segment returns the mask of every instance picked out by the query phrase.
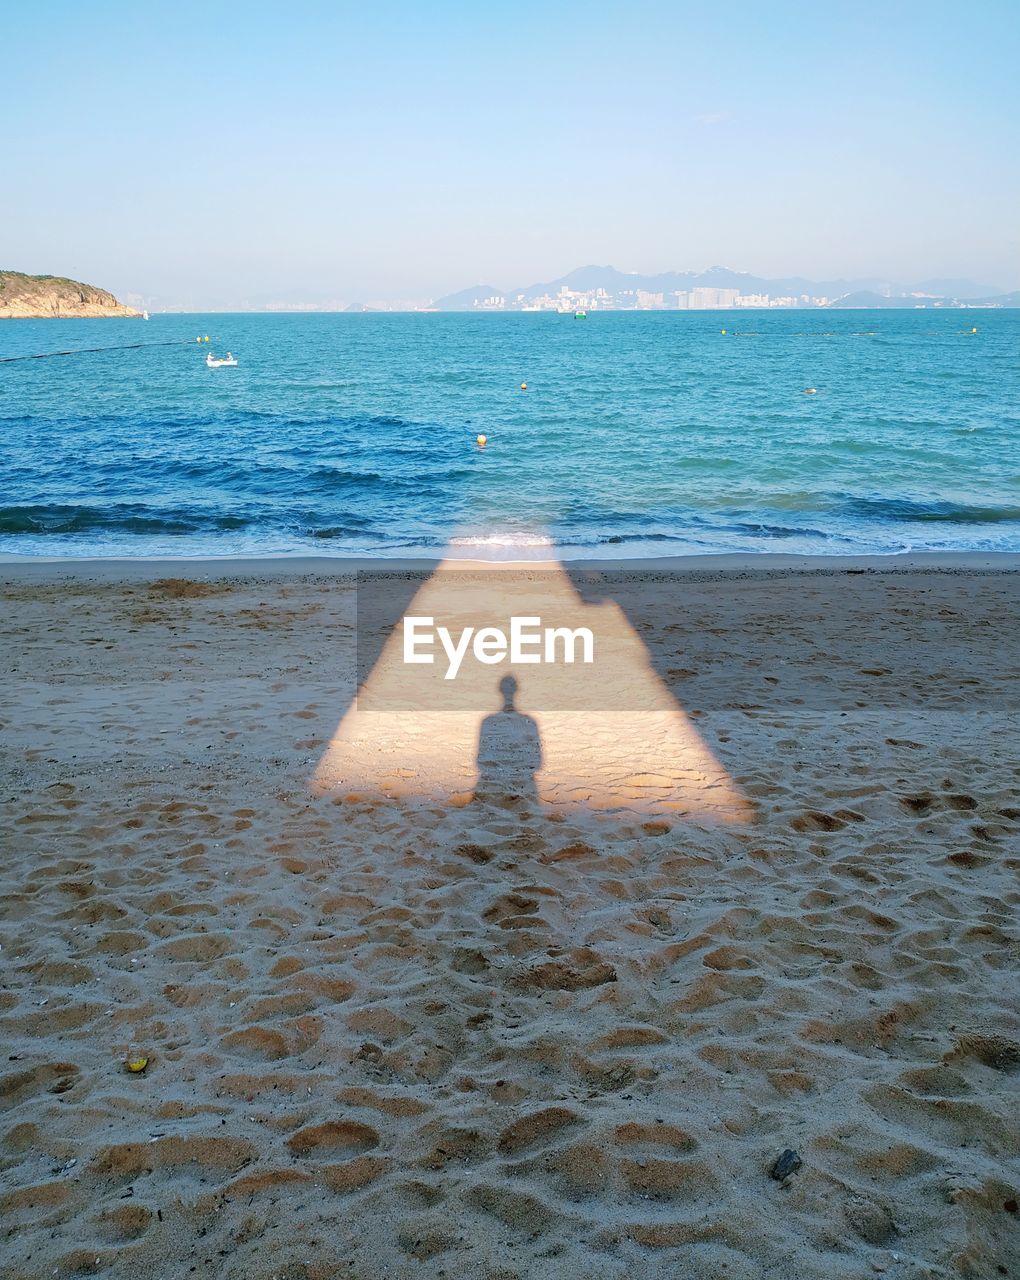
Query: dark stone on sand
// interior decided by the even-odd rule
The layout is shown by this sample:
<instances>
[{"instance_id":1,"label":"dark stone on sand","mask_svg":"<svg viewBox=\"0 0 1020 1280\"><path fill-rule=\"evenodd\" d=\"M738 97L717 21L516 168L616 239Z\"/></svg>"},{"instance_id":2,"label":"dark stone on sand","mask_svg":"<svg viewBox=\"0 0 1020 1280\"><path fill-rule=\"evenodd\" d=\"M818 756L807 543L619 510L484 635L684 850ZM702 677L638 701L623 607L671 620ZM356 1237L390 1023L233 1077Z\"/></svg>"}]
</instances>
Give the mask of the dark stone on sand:
<instances>
[{"instance_id":1,"label":"dark stone on sand","mask_svg":"<svg viewBox=\"0 0 1020 1280\"><path fill-rule=\"evenodd\" d=\"M774 1162L770 1170L770 1177L781 1182L787 1177L801 1169L803 1162L797 1153L791 1149L785 1149L782 1153Z\"/></svg>"}]
</instances>

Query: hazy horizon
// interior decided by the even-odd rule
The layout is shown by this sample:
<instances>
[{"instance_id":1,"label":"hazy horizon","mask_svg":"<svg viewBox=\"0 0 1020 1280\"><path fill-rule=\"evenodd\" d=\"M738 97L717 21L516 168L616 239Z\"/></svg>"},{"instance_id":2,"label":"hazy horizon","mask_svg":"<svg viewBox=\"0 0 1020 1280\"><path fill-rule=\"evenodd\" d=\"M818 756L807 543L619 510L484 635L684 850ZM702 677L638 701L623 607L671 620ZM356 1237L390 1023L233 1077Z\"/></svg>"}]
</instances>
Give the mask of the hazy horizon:
<instances>
[{"instance_id":1,"label":"hazy horizon","mask_svg":"<svg viewBox=\"0 0 1020 1280\"><path fill-rule=\"evenodd\" d=\"M591 9L571 2L550 11L529 1L500 14L445 0L426 11L410 4L249 6L242 10L187 1L153 16L120 2L13 9L6 17L9 47L16 50L1 111L9 173L20 175L0 215L0 254L5 268L75 277L166 307L220 310L253 299L298 305L426 301L481 283L507 289L556 278L586 262L644 274L702 269L716 263L766 278L926 280L963 277L1006 291L1020 287L1020 183L1013 157L1020 102L1015 76L1020 16L1012 4L994 2L966 10L946 3L818 7L792 2L705 12L698 6L642 2Z\"/></svg>"}]
</instances>

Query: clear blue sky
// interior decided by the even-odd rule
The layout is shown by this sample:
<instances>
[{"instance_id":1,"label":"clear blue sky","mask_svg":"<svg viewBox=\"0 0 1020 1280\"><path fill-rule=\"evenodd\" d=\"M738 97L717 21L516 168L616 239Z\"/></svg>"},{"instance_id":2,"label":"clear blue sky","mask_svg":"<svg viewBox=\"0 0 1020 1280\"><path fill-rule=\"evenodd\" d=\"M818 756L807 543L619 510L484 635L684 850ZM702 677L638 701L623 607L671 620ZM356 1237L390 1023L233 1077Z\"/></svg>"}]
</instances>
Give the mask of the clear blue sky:
<instances>
[{"instance_id":1,"label":"clear blue sky","mask_svg":"<svg viewBox=\"0 0 1020 1280\"><path fill-rule=\"evenodd\" d=\"M204 307L255 298L419 299L480 282L512 288L594 261L630 270L698 269L716 263L764 275L875 276L901 281L965 276L1006 288L1020 287L1020 76L1020 5L1015 1L734 0L727 4L545 0L484 4L434 0L339 3L62 3L4 5L4 86L0 105L4 190L0 204L0 267L73 275L123 291Z\"/></svg>"}]
</instances>

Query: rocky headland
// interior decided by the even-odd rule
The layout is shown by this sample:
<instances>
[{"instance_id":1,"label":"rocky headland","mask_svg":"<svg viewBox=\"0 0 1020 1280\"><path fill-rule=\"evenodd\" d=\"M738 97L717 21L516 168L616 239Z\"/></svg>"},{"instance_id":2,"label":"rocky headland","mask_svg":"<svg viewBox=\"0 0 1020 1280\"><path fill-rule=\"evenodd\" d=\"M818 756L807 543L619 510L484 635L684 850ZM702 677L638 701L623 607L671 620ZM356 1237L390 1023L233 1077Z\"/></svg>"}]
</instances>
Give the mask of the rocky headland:
<instances>
[{"instance_id":1,"label":"rocky headland","mask_svg":"<svg viewBox=\"0 0 1020 1280\"><path fill-rule=\"evenodd\" d=\"M50 276L34 276L16 272L0 271L0 318L78 318L139 317L139 312L120 303L112 293L96 287L66 278Z\"/></svg>"}]
</instances>

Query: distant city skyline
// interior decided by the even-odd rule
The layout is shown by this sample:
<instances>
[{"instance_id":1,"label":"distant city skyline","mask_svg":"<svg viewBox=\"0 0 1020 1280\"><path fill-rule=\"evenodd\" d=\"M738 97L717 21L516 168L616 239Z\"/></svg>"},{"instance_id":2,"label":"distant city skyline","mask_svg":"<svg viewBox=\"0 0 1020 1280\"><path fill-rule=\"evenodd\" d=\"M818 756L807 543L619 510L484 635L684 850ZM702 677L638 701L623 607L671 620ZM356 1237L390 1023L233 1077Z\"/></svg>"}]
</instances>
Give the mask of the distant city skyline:
<instances>
[{"instance_id":1,"label":"distant city skyline","mask_svg":"<svg viewBox=\"0 0 1020 1280\"><path fill-rule=\"evenodd\" d=\"M614 267L586 266L548 282L508 289L487 285L473 286L439 298L367 299L336 298L305 302L283 298L243 298L228 310L262 312L372 310L399 311L426 310L492 312L503 311L693 310L859 306L1020 306L1020 293L1010 293L992 284L966 280L938 279L906 284L871 278L817 282L800 277L772 280L715 266L703 272L666 272L650 275L617 271ZM195 308L129 292L121 301L158 311L187 312Z\"/></svg>"},{"instance_id":2,"label":"distant city skyline","mask_svg":"<svg viewBox=\"0 0 1020 1280\"><path fill-rule=\"evenodd\" d=\"M768 278L913 280L968 278L1006 292L1020 288L1020 175L1013 159L1020 117L1020 7L1007 0L964 6L942 0L813 5L797 0L716 8L668 0L479 7L455 0L424 6L393 0L370 6L312 0L235 7L191 0L150 8L116 0L54 3L5 11L7 62L0 114L9 184L0 214L0 267L83 279L153 306L195 310L258 306L423 305L472 283L550 280L576 262L612 262L649 275L669 264L735 263Z\"/></svg>"}]
</instances>

